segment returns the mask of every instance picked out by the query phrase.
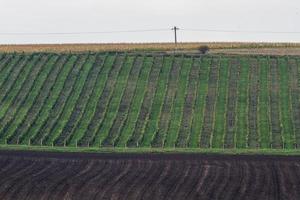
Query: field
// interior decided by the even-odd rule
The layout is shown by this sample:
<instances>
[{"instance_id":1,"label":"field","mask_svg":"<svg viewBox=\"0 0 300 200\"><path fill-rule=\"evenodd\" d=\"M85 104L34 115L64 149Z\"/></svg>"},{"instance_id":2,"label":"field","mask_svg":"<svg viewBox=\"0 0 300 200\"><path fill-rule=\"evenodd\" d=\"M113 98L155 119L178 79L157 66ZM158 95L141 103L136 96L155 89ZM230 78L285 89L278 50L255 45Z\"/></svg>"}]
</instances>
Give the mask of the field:
<instances>
[{"instance_id":1,"label":"field","mask_svg":"<svg viewBox=\"0 0 300 200\"><path fill-rule=\"evenodd\" d=\"M174 43L98 43L92 43L90 44L40 44L8 45L0 45L0 52L25 52L29 53L36 52L50 52L54 53L63 52L83 52L94 51L101 52L114 51L125 52L140 51L173 51L175 47ZM235 53L244 53L248 51L252 53L260 52L260 49L266 49L267 53L269 49L275 49L272 53L280 54L285 53L285 55L291 51L291 54L300 54L300 43L270 43L232 42L183 42L177 44L176 49L180 51L197 51L200 46L206 45L210 48L212 53L217 53L226 51L226 53L231 53L232 51ZM230 50L227 52L226 50Z\"/></svg>"},{"instance_id":2,"label":"field","mask_svg":"<svg viewBox=\"0 0 300 200\"><path fill-rule=\"evenodd\" d=\"M226 55L226 51L219 49L219 54L201 55L195 52L95 52L55 52L0 53L0 199L204 199L245 199L249 200L264 199L300 199L300 157L300 129L300 55L241 55ZM260 51L267 54L274 52L272 48ZM239 54L239 50L232 49L232 54Z\"/></svg>"},{"instance_id":3,"label":"field","mask_svg":"<svg viewBox=\"0 0 300 200\"><path fill-rule=\"evenodd\" d=\"M11 152L0 151L0 199L133 199L200 199L204 200L219 199L255 200L300 199L300 187L299 183L300 173L300 157L260 156L219 156L192 154L170 154L166 155L150 154L81 154L61 153Z\"/></svg>"},{"instance_id":4,"label":"field","mask_svg":"<svg viewBox=\"0 0 300 200\"><path fill-rule=\"evenodd\" d=\"M299 79L300 72L299 57L291 56L263 56L189 55L148 54L104 53L8 53L0 55L0 145L45 146L51 147L130 148L189 149L258 149L297 150L300 146L300 112Z\"/></svg>"}]
</instances>

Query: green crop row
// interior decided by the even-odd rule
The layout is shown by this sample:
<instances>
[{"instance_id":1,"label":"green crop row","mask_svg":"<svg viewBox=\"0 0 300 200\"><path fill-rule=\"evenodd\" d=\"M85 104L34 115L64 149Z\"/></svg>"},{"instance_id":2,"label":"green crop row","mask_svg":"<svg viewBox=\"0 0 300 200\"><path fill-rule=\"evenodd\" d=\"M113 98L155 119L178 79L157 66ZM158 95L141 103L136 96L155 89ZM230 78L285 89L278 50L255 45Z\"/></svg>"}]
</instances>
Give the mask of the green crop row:
<instances>
[{"instance_id":1,"label":"green crop row","mask_svg":"<svg viewBox=\"0 0 300 200\"><path fill-rule=\"evenodd\" d=\"M63 53L59 54L45 53L24 54L14 53L0 54L0 143L17 145L78 146L97 148L117 147L122 148L164 148L168 149L203 148L220 149L224 148L249 149L289 149L300 148L300 66L298 57L236 56L219 56L163 55L111 53Z\"/></svg>"}]
</instances>

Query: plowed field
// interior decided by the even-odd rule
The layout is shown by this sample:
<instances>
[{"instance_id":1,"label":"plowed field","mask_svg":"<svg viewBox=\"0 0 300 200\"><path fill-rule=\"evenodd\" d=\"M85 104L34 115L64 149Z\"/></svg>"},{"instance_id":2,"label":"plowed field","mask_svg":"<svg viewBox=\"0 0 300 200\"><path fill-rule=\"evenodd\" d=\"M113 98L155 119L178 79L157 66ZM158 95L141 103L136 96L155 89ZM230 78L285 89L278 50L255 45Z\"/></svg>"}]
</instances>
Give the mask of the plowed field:
<instances>
[{"instance_id":1,"label":"plowed field","mask_svg":"<svg viewBox=\"0 0 300 200\"><path fill-rule=\"evenodd\" d=\"M251 199L255 200L300 199L300 157L250 156L229 156L182 154L108 154L52 153L18 152L1 151L0 156L0 199L152 199L199 199L203 200L210 199Z\"/></svg>"}]
</instances>

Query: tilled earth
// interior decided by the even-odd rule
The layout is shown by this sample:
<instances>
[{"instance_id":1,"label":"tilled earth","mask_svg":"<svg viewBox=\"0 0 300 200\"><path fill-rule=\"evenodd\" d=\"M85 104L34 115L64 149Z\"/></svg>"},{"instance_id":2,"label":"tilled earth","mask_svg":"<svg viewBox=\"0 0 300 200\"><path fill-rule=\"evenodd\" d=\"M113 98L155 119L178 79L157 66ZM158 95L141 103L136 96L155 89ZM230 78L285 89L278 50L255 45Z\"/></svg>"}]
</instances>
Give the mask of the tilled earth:
<instances>
[{"instance_id":1,"label":"tilled earth","mask_svg":"<svg viewBox=\"0 0 300 200\"><path fill-rule=\"evenodd\" d=\"M300 157L262 156L228 156L185 154L94 154L72 153L42 153L34 152L0 151L0 199L131 199L199 199L203 200L210 199L232 200L233 199L252 200L300 199Z\"/></svg>"}]
</instances>

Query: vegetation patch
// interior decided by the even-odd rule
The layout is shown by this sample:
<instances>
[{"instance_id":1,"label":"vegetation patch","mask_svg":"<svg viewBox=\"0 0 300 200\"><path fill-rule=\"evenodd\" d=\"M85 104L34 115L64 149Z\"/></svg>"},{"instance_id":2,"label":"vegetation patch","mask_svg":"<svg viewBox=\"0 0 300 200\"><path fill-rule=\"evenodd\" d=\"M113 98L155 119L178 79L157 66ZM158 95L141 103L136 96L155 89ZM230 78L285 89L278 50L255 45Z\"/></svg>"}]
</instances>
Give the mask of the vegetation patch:
<instances>
[{"instance_id":1,"label":"vegetation patch","mask_svg":"<svg viewBox=\"0 0 300 200\"><path fill-rule=\"evenodd\" d=\"M266 151L297 152L300 147L300 104L299 100L300 82L300 66L298 56L250 56L238 55L234 56L224 55L219 56L205 55L185 55L114 53L34 53L30 54L18 53L0 54L0 142L3 147L17 147L47 149L60 149L82 151L79 149L118 151L131 152L129 151L188 152L251 152L262 153Z\"/></svg>"}]
</instances>

